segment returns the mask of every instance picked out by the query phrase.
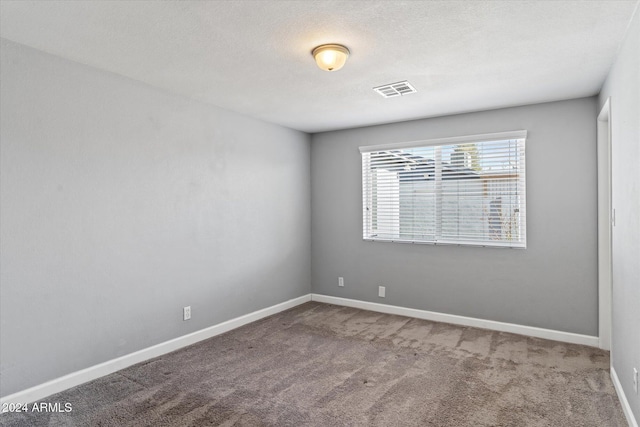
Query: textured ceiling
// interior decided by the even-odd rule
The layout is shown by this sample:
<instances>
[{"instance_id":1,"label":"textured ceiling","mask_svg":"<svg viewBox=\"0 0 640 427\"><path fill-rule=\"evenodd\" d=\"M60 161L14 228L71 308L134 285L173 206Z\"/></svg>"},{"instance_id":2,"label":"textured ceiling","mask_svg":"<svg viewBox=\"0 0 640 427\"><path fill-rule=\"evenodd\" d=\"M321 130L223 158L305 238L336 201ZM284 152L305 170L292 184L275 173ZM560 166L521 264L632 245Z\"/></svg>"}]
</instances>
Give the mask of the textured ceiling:
<instances>
[{"instance_id":1,"label":"textured ceiling","mask_svg":"<svg viewBox=\"0 0 640 427\"><path fill-rule=\"evenodd\" d=\"M638 1L163 1L1 1L0 6L0 36L32 47L254 117L304 131L313 132L594 95L599 92ZM331 73L318 70L310 53L314 46L330 42L345 44L353 53L343 70ZM384 100L372 87L408 79L419 91L415 94Z\"/></svg>"}]
</instances>

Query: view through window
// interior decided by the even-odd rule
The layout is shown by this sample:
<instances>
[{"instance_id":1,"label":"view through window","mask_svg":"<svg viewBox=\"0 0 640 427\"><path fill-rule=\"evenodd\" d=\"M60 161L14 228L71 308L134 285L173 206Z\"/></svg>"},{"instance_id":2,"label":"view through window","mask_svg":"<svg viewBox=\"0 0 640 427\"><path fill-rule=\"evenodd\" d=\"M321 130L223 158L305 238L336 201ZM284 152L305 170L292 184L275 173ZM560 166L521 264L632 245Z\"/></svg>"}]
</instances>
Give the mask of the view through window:
<instances>
[{"instance_id":1,"label":"view through window","mask_svg":"<svg viewBox=\"0 0 640 427\"><path fill-rule=\"evenodd\" d=\"M511 247L526 247L525 131L514 132L380 146L361 147L363 175L363 239L372 240L417 243L437 243Z\"/></svg>"}]
</instances>

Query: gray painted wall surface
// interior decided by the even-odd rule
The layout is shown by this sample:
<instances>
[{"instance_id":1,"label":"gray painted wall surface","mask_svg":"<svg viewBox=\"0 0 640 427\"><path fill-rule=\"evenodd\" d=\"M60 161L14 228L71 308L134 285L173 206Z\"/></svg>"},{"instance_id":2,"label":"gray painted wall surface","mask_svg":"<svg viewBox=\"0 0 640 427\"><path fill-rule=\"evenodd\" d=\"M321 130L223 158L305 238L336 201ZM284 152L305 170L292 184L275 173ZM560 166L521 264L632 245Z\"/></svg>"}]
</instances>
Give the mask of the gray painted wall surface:
<instances>
[{"instance_id":1,"label":"gray painted wall surface","mask_svg":"<svg viewBox=\"0 0 640 427\"><path fill-rule=\"evenodd\" d=\"M1 344L1 396L7 395L78 370L310 292L310 149L307 135L156 90L140 83L64 60L3 40L1 47ZM182 322L182 306L192 305L192 321Z\"/></svg>"},{"instance_id":2,"label":"gray painted wall surface","mask_svg":"<svg viewBox=\"0 0 640 427\"><path fill-rule=\"evenodd\" d=\"M597 332L597 275L596 98L581 99L323 133L313 135L311 144L312 220L312 291L316 293L551 329L595 336ZM527 250L369 242L362 241L361 159L358 146L527 129ZM377 298L378 285L386 285L387 298ZM337 287L337 276L345 277L345 288ZM392 99L388 102L402 102L402 99Z\"/></svg>"},{"instance_id":3,"label":"gray painted wall surface","mask_svg":"<svg viewBox=\"0 0 640 427\"><path fill-rule=\"evenodd\" d=\"M640 54L640 11L637 7L625 40L600 95L600 106L604 105L608 97L611 97L612 155L612 205L616 212L616 225L613 229L612 242L613 271L612 314L612 362L636 419L640 423L640 396L634 392L632 378L633 366L640 370Z\"/></svg>"}]
</instances>

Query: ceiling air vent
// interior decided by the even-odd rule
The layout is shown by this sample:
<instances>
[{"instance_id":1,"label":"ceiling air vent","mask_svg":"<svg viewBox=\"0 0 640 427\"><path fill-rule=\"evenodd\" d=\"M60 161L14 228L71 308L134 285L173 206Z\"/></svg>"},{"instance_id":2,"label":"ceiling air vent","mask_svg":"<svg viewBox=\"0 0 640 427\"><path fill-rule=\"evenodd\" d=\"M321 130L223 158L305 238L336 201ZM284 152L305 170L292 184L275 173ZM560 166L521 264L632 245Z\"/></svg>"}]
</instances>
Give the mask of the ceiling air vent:
<instances>
[{"instance_id":1,"label":"ceiling air vent","mask_svg":"<svg viewBox=\"0 0 640 427\"><path fill-rule=\"evenodd\" d=\"M415 88L407 81L402 81L395 83L389 84L373 88L373 90L380 94L383 97L387 98L404 95L417 92Z\"/></svg>"}]
</instances>

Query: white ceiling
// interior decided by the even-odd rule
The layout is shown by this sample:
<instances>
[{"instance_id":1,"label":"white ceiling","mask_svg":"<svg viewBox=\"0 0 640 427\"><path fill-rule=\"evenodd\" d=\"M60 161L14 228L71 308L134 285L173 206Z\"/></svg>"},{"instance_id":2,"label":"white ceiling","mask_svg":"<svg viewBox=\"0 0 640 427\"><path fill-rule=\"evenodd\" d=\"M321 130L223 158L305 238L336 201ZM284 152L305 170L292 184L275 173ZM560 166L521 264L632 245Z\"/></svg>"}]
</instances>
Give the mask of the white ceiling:
<instances>
[{"instance_id":1,"label":"white ceiling","mask_svg":"<svg viewBox=\"0 0 640 427\"><path fill-rule=\"evenodd\" d=\"M254 117L307 132L329 130L594 95L599 92L638 1L184 1L0 1L0 35L4 38ZM318 70L310 53L315 46L325 43L342 43L351 50L351 57L342 70L331 73ZM372 87L408 79L419 91L415 94L384 100Z\"/></svg>"}]
</instances>

